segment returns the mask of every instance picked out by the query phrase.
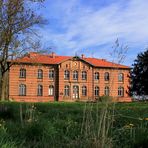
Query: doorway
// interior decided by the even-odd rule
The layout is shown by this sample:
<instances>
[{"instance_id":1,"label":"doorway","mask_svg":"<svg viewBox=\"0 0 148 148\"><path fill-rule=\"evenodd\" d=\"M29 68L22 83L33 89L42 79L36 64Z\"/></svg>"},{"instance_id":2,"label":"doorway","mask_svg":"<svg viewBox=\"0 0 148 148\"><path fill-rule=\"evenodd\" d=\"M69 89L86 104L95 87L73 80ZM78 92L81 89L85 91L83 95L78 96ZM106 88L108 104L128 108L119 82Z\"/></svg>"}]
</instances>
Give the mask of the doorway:
<instances>
[{"instance_id":1,"label":"doorway","mask_svg":"<svg viewBox=\"0 0 148 148\"><path fill-rule=\"evenodd\" d=\"M73 97L74 99L78 99L79 97L79 86L75 85L73 87Z\"/></svg>"}]
</instances>

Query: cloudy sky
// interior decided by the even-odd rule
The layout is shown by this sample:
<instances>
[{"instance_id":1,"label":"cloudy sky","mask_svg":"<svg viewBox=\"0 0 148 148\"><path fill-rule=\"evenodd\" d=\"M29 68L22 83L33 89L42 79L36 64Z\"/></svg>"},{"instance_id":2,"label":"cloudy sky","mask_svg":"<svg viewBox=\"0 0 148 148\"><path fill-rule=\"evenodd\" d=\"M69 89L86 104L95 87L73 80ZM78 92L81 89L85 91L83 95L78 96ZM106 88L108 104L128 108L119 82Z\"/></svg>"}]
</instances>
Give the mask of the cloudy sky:
<instances>
[{"instance_id":1,"label":"cloudy sky","mask_svg":"<svg viewBox=\"0 0 148 148\"><path fill-rule=\"evenodd\" d=\"M144 51L148 46L148 0L46 0L39 12L49 21L49 24L42 27L38 30L42 36L41 39L46 46L52 47L53 51L60 55L80 55L83 53L87 56L91 57L102 58L112 60L113 57L109 56L113 49L116 40L118 39L121 46L128 46L126 57L124 60L123 64L130 65L132 64L138 53Z\"/></svg>"}]
</instances>

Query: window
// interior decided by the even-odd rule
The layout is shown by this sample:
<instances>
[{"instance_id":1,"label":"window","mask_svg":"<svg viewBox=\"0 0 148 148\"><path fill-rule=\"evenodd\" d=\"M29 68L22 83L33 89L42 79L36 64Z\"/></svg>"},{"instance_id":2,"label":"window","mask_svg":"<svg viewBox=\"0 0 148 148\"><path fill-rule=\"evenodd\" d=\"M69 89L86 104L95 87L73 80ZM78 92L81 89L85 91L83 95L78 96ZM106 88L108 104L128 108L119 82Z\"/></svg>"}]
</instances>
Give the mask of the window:
<instances>
[{"instance_id":1,"label":"window","mask_svg":"<svg viewBox=\"0 0 148 148\"><path fill-rule=\"evenodd\" d=\"M49 70L49 79L53 79L54 77L54 70Z\"/></svg>"},{"instance_id":2,"label":"window","mask_svg":"<svg viewBox=\"0 0 148 148\"><path fill-rule=\"evenodd\" d=\"M22 78L26 78L26 69L22 69L24 68L20 69L20 76L18 77Z\"/></svg>"},{"instance_id":3,"label":"window","mask_svg":"<svg viewBox=\"0 0 148 148\"><path fill-rule=\"evenodd\" d=\"M65 70L64 75L64 79L67 80L70 78L70 74L68 70Z\"/></svg>"},{"instance_id":4,"label":"window","mask_svg":"<svg viewBox=\"0 0 148 148\"><path fill-rule=\"evenodd\" d=\"M49 87L49 95L52 96L54 95L54 87L55 86L51 85Z\"/></svg>"},{"instance_id":5,"label":"window","mask_svg":"<svg viewBox=\"0 0 148 148\"><path fill-rule=\"evenodd\" d=\"M97 85L95 88L95 96L99 96L99 87Z\"/></svg>"},{"instance_id":6,"label":"window","mask_svg":"<svg viewBox=\"0 0 148 148\"><path fill-rule=\"evenodd\" d=\"M38 79L42 79L43 77L43 70L42 69L38 69Z\"/></svg>"},{"instance_id":7,"label":"window","mask_svg":"<svg viewBox=\"0 0 148 148\"><path fill-rule=\"evenodd\" d=\"M87 96L87 87L86 86L82 86L82 96Z\"/></svg>"},{"instance_id":8,"label":"window","mask_svg":"<svg viewBox=\"0 0 148 148\"><path fill-rule=\"evenodd\" d=\"M119 87L118 90L118 96L123 97L124 95L124 88L123 87Z\"/></svg>"},{"instance_id":9,"label":"window","mask_svg":"<svg viewBox=\"0 0 148 148\"><path fill-rule=\"evenodd\" d=\"M94 77L95 80L99 80L99 73L97 72L95 72Z\"/></svg>"},{"instance_id":10,"label":"window","mask_svg":"<svg viewBox=\"0 0 148 148\"><path fill-rule=\"evenodd\" d=\"M37 94L38 96L42 96L43 94L43 86L39 84L38 87Z\"/></svg>"},{"instance_id":11,"label":"window","mask_svg":"<svg viewBox=\"0 0 148 148\"><path fill-rule=\"evenodd\" d=\"M19 87L19 95L22 96L26 96L26 85L24 84L20 84Z\"/></svg>"},{"instance_id":12,"label":"window","mask_svg":"<svg viewBox=\"0 0 148 148\"><path fill-rule=\"evenodd\" d=\"M86 71L82 71L82 80L86 80L87 78L87 72Z\"/></svg>"},{"instance_id":13,"label":"window","mask_svg":"<svg viewBox=\"0 0 148 148\"><path fill-rule=\"evenodd\" d=\"M104 80L107 81L109 81L109 73L107 72L105 72L104 76Z\"/></svg>"},{"instance_id":14,"label":"window","mask_svg":"<svg viewBox=\"0 0 148 148\"><path fill-rule=\"evenodd\" d=\"M108 96L109 96L109 88L110 87L106 86L104 92L105 95Z\"/></svg>"},{"instance_id":15,"label":"window","mask_svg":"<svg viewBox=\"0 0 148 148\"><path fill-rule=\"evenodd\" d=\"M73 78L74 80L78 80L78 71L74 71L73 74Z\"/></svg>"},{"instance_id":16,"label":"window","mask_svg":"<svg viewBox=\"0 0 148 148\"><path fill-rule=\"evenodd\" d=\"M64 89L64 96L69 96L70 94L70 89L68 85L66 85Z\"/></svg>"},{"instance_id":17,"label":"window","mask_svg":"<svg viewBox=\"0 0 148 148\"><path fill-rule=\"evenodd\" d=\"M118 81L121 82L123 82L124 78L124 77L123 73L119 73L118 77Z\"/></svg>"}]
</instances>

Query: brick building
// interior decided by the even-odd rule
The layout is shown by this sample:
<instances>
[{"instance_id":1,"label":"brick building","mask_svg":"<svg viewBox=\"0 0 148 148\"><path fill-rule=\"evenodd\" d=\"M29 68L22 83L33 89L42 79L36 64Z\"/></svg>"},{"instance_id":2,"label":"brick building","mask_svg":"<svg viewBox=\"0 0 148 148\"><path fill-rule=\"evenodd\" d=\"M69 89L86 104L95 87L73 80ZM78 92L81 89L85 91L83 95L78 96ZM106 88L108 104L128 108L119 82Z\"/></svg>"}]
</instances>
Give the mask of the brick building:
<instances>
[{"instance_id":1,"label":"brick building","mask_svg":"<svg viewBox=\"0 0 148 148\"><path fill-rule=\"evenodd\" d=\"M16 101L35 102L59 101L94 100L100 96L105 95L113 96L114 99L120 101L131 101L127 93L128 92L129 80L128 76L130 68L127 66L122 65L106 61L105 59L88 58L83 55L81 57L75 56L74 57L68 56L59 56L54 53L47 55L43 55L33 52L31 52L25 56L15 61L14 62L9 71L9 98Z\"/></svg>"}]
</instances>

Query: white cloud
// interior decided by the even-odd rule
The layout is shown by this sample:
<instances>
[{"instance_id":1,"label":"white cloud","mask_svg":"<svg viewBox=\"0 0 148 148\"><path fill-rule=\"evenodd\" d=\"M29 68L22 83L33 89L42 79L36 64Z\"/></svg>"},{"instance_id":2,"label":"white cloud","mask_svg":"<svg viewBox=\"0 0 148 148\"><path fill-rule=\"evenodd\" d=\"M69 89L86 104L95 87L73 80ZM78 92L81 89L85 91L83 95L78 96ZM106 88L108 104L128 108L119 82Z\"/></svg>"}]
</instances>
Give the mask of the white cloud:
<instances>
[{"instance_id":1,"label":"white cloud","mask_svg":"<svg viewBox=\"0 0 148 148\"><path fill-rule=\"evenodd\" d=\"M45 30L41 30L43 38L46 42L51 41L61 50L65 49L65 53L73 53L82 49L90 47L99 46L103 44L107 44L107 48L113 44L117 37L124 43L131 47L129 54L137 54L138 50L134 53L131 51L135 48L140 47L142 48L146 46L148 42L148 31L147 27L148 23L148 10L147 8L148 4L148 0L132 0L126 1L126 5L123 6L123 1L120 3L113 3L104 7L98 8L100 9L95 9L91 6L84 5L79 3L78 0L74 0L66 2L59 0L52 6L52 11L54 7L55 18L60 25L58 29L65 29L62 32L54 31L54 25L49 26L49 28ZM51 9L47 5L47 9ZM50 15L49 18L50 20Z\"/></svg>"}]
</instances>

